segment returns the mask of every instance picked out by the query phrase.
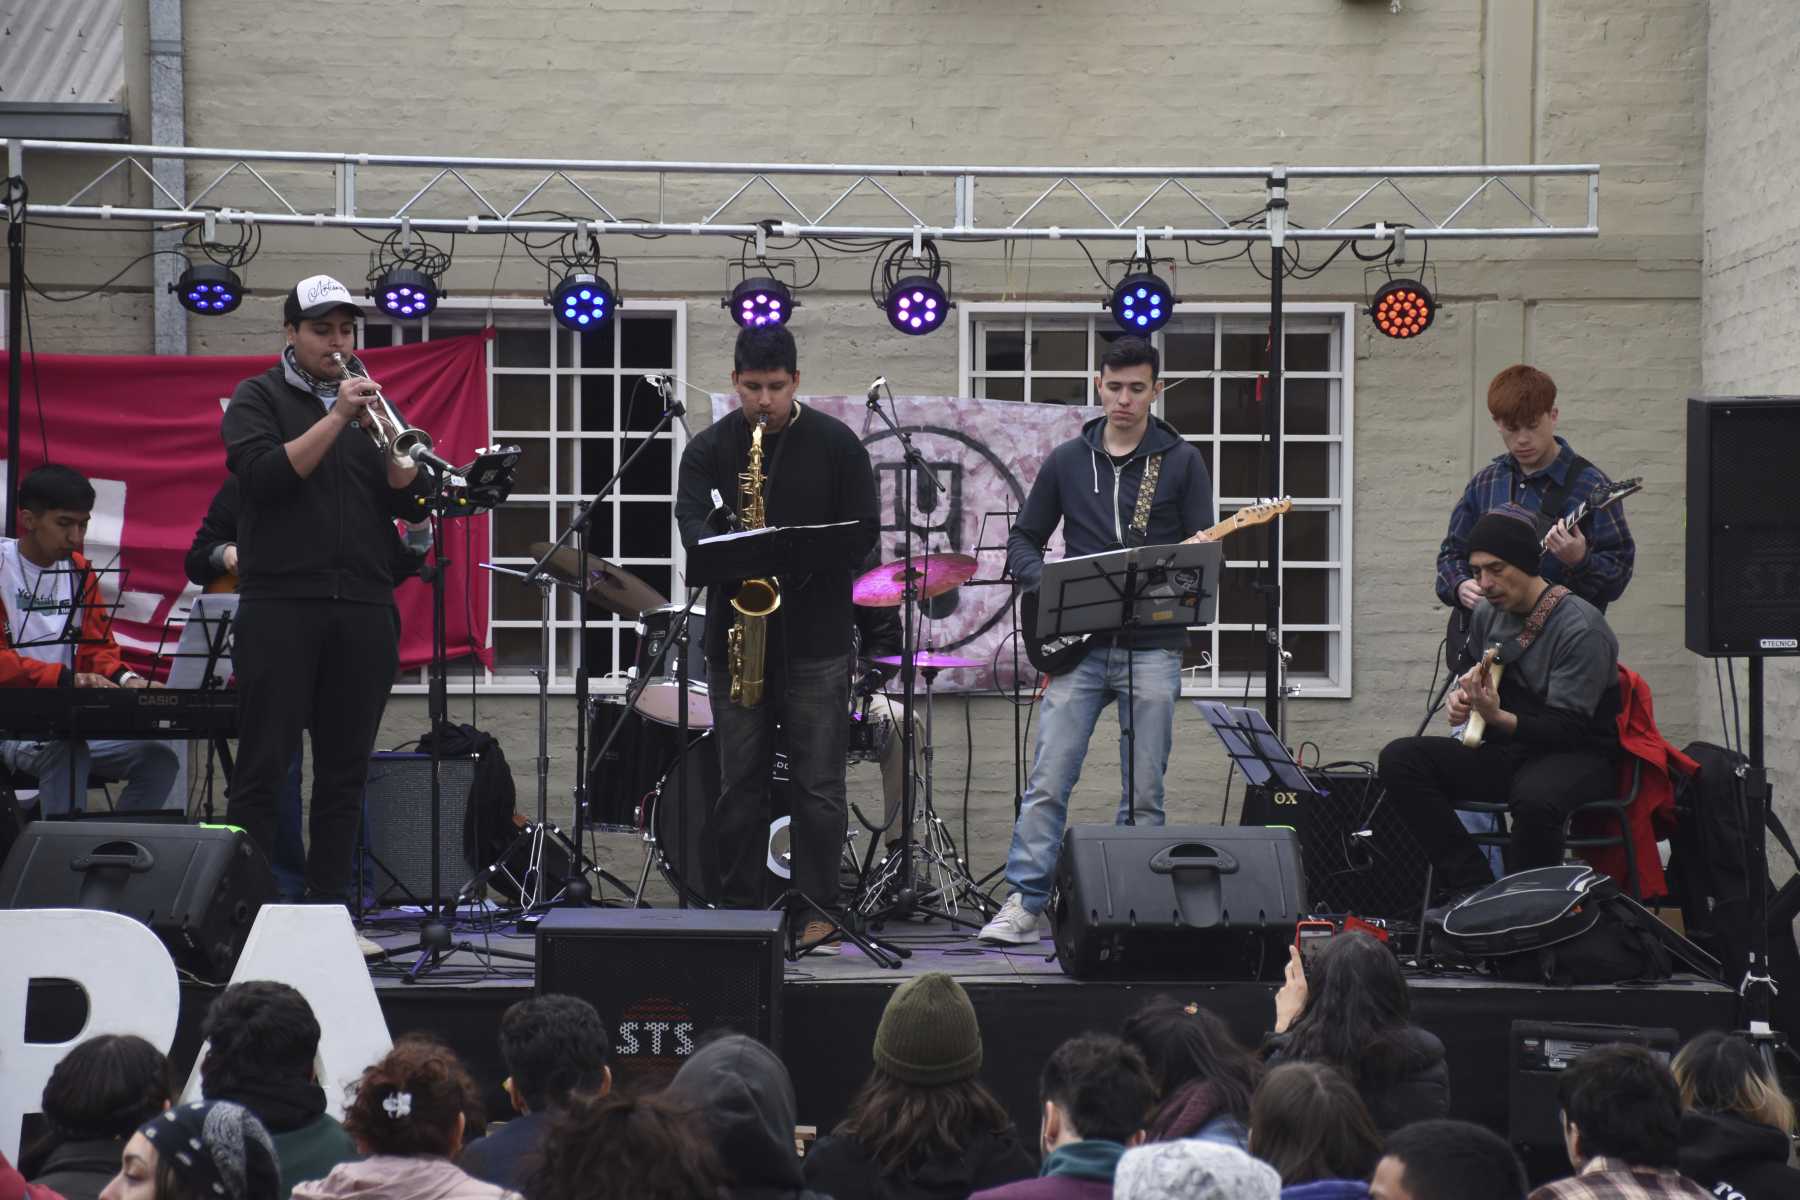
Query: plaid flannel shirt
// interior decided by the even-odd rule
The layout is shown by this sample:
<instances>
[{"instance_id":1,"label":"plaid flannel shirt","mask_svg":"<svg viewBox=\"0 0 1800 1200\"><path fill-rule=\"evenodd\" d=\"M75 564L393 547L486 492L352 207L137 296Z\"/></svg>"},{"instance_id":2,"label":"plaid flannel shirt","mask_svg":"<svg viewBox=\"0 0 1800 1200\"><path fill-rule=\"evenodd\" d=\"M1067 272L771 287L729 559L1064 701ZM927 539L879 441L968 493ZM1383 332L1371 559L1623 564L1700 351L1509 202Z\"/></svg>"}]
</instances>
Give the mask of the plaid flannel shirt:
<instances>
[{"instance_id":1,"label":"plaid flannel shirt","mask_svg":"<svg viewBox=\"0 0 1800 1200\"><path fill-rule=\"evenodd\" d=\"M1601 1158L1589 1160L1580 1174L1544 1185L1530 1193L1530 1200L1679 1200L1701 1200L1713 1194L1673 1169L1663 1168L1632 1167L1623 1162Z\"/></svg>"},{"instance_id":2,"label":"plaid flannel shirt","mask_svg":"<svg viewBox=\"0 0 1800 1200\"><path fill-rule=\"evenodd\" d=\"M1458 585L1472 576L1468 564L1468 538L1479 517L1509 501L1538 513L1546 490L1565 481L1576 455L1560 435L1558 456L1546 469L1526 476L1509 453L1498 456L1474 475L1455 507L1437 561L1436 593L1445 606L1456 607ZM1583 562L1571 567L1548 551L1543 557L1539 575L1551 583L1562 584L1603 611L1609 603L1619 598L1632 577L1636 551L1621 502L1583 519L1589 551ZM1569 485L1565 512L1611 481L1603 472L1589 463Z\"/></svg>"}]
</instances>

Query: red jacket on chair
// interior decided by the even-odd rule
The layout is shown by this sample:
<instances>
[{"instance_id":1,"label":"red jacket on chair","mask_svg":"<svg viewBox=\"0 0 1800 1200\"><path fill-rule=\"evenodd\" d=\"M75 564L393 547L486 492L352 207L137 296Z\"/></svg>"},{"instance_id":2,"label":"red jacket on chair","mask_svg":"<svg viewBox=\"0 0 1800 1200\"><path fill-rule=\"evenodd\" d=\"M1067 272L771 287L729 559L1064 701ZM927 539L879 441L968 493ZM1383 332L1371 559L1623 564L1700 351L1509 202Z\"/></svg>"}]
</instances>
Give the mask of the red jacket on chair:
<instances>
[{"instance_id":1,"label":"red jacket on chair","mask_svg":"<svg viewBox=\"0 0 1800 1200\"><path fill-rule=\"evenodd\" d=\"M1623 795L1630 789L1633 766L1640 762L1643 766L1637 795L1627 814L1636 860L1642 899L1666 896L1667 888L1656 840L1673 828L1675 804L1673 774L1689 776L1698 770L1698 764L1667 741L1656 727L1650 690L1641 676L1621 664L1619 670L1621 709L1618 723L1622 752L1619 763L1619 795ZM1622 848L1602 847L1580 852L1589 864L1627 886L1626 857ZM1611 832L1611 825L1607 820L1594 831Z\"/></svg>"}]
</instances>

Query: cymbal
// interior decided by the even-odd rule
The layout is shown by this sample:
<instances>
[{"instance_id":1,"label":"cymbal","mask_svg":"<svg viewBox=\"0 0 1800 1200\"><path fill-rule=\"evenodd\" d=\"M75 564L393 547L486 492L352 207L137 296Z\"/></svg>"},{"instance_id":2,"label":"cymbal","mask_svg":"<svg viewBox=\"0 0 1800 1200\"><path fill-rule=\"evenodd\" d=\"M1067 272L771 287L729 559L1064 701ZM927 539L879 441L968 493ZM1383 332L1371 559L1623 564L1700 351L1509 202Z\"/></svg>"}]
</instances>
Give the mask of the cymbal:
<instances>
[{"instance_id":1,"label":"cymbal","mask_svg":"<svg viewBox=\"0 0 1800 1200\"><path fill-rule=\"evenodd\" d=\"M629 571L606 560L590 554L588 558L589 571L586 592L593 601L617 614L635 617L646 611L667 605L667 599ZM551 572L567 580L578 581L580 577L580 556L573 547L559 547L548 561ZM531 553L541 559L551 549L551 542L538 542L531 545Z\"/></svg>"},{"instance_id":2,"label":"cymbal","mask_svg":"<svg viewBox=\"0 0 1800 1200\"><path fill-rule=\"evenodd\" d=\"M928 651L914 653L913 661L916 668L922 670L950 669L979 667L983 665L982 661ZM898 655L876 657L870 660L875 663L892 666L903 666L903 657Z\"/></svg>"},{"instance_id":3,"label":"cymbal","mask_svg":"<svg viewBox=\"0 0 1800 1200\"><path fill-rule=\"evenodd\" d=\"M918 584L918 599L929 599L954 589L973 577L978 565L975 557L961 554L940 553L915 556L912 561L912 579ZM907 564L904 559L879 565L862 575L853 584L853 600L856 605L868 607L895 607L902 603L907 582Z\"/></svg>"}]
</instances>

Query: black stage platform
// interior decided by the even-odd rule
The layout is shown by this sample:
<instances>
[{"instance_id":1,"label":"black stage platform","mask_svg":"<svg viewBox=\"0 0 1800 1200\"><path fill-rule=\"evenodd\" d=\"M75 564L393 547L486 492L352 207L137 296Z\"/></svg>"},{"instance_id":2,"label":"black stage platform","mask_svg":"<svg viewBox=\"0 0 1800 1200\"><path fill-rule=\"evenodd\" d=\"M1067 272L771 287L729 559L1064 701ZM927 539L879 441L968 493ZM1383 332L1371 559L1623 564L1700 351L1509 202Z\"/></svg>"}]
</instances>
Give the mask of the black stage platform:
<instances>
[{"instance_id":1,"label":"black stage platform","mask_svg":"<svg viewBox=\"0 0 1800 1200\"><path fill-rule=\"evenodd\" d=\"M929 969L950 972L967 988L980 1018L986 1050L983 1076L1024 1131L1037 1128L1036 1077L1046 1053L1064 1038L1086 1031L1117 1031L1125 1017L1151 995L1167 992L1218 1011L1247 1045L1257 1045L1272 1021L1274 984L1238 982L1082 982L1067 978L1051 960L1048 938L1034 951L984 947L965 934L932 923L889 926L888 936L914 952L897 971L880 970L852 946L836 957L810 956L787 966L782 996L780 1053L794 1076L801 1121L828 1131L869 1069L872 1037L887 998L898 984ZM1562 988L1495 982L1464 974L1411 972L1415 1019L1441 1037L1448 1050L1455 1114L1504 1131L1507 1125L1508 1031L1513 1019L1673 1027L1685 1038L1709 1028L1731 1028L1736 1020L1736 996L1728 987L1690 977L1659 984ZM474 1072L495 1118L507 1117L496 1032L503 1009L534 990L530 965L482 959L483 946L532 953L532 936L461 928L456 937L475 949L456 951L439 970L409 984L396 964L371 969L391 1033L430 1032L458 1050ZM198 1050L200 1019L215 989L184 982L182 1019L173 1057L184 1075ZM409 944L416 917L395 926L371 925L374 940L397 948Z\"/></svg>"}]
</instances>

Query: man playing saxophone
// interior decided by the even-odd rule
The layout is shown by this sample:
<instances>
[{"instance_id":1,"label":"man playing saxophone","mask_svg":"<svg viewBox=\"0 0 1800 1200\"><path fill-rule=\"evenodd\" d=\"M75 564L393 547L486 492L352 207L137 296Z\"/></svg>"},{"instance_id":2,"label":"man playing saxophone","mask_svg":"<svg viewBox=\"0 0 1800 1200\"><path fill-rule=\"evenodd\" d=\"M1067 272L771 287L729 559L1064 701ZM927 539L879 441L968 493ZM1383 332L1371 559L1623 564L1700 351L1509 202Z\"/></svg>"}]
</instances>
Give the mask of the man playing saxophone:
<instances>
[{"instance_id":1,"label":"man playing saxophone","mask_svg":"<svg viewBox=\"0 0 1800 1200\"><path fill-rule=\"evenodd\" d=\"M820 907L831 911L839 902L838 865L847 825L846 791L853 571L877 535L877 501L870 458L855 433L840 421L797 403L797 350L791 332L780 326L739 333L731 378L742 407L722 415L692 439L681 458L676 516L686 547L727 528L858 522L864 535L844 562L820 562L809 575L750 580L720 588L709 598L704 645L722 784L705 835L718 880L709 880L724 907L761 907L773 761L778 745L787 755L790 776L792 885ZM814 916L805 922L798 944L832 953L830 924Z\"/></svg>"},{"instance_id":2,"label":"man playing saxophone","mask_svg":"<svg viewBox=\"0 0 1800 1200\"><path fill-rule=\"evenodd\" d=\"M268 856L273 853L277 800L304 730L311 730L314 771L305 888L309 899L346 903L350 897L353 849L369 758L398 661L398 617L393 603L395 519L417 519L428 481L417 467L380 448L363 427L381 392L372 380L344 369L354 365L355 319L361 312L342 283L323 275L302 280L285 298L285 346L279 363L237 385L221 425L228 467L238 482L241 500L237 531L240 607L237 615L234 660L240 711L240 746L230 786L227 820L244 828Z\"/></svg>"}]
</instances>

